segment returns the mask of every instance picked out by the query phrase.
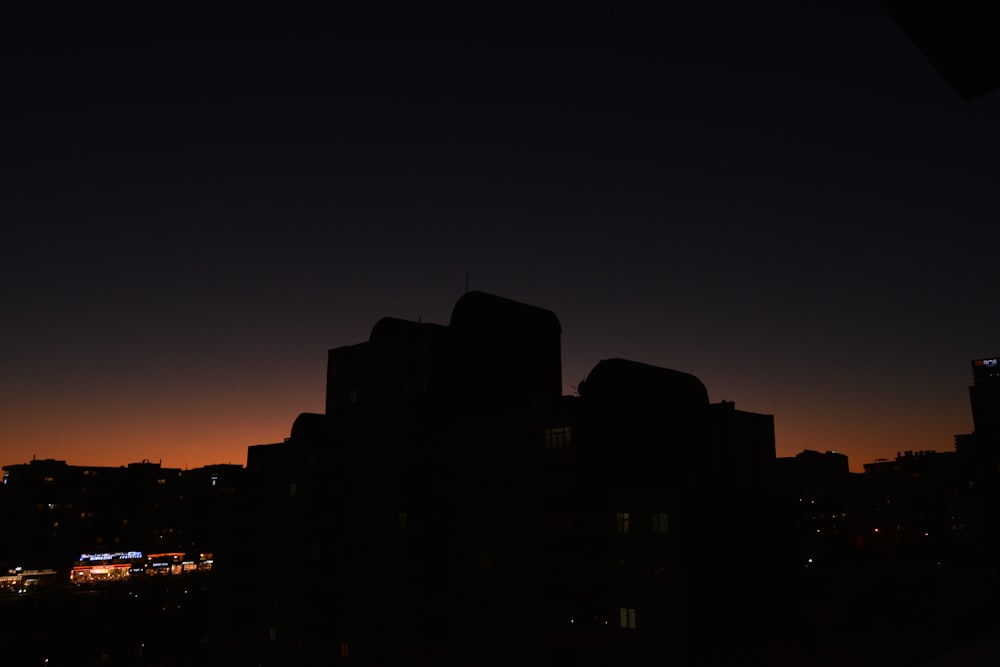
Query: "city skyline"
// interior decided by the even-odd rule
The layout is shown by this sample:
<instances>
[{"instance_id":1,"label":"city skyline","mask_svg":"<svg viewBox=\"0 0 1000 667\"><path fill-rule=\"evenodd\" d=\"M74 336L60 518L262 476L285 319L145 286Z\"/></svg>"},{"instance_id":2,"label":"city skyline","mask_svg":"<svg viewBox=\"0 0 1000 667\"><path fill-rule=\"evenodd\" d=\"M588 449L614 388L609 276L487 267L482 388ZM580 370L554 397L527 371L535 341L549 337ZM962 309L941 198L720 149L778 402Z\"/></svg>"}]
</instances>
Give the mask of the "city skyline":
<instances>
[{"instance_id":1,"label":"city skyline","mask_svg":"<svg viewBox=\"0 0 1000 667\"><path fill-rule=\"evenodd\" d=\"M135 653L172 664L290 664L337 658L364 664L649 664L911 664L996 639L997 486L1000 380L995 358L974 366L973 410L977 429L954 453L907 452L892 462L865 464L866 475L851 475L845 454L811 452L776 460L773 417L710 401L706 386L693 375L620 358L599 362L573 398L562 395L559 379L561 325L553 311L471 290L457 299L448 326L383 317L372 328L370 339L329 350L325 413L299 415L288 440L249 447L246 466L222 465L187 471L146 463L111 469L46 460L4 467L0 503L8 524L0 537L0 600L10 613L32 600L30 617L12 612L4 648L45 663L58 643L57 661ZM112 633L78 620L115 617L124 602L130 622ZM480 375L491 376L491 385L475 392Z\"/></svg>"},{"instance_id":2,"label":"city skyline","mask_svg":"<svg viewBox=\"0 0 1000 667\"><path fill-rule=\"evenodd\" d=\"M847 454L852 469L905 450L951 451L954 435L971 431L969 360L1000 354L992 254L1000 236L991 218L998 97L961 100L877 4L857 1L823 9L784 3L753 9L729 2L678 11L542 4L531 12L496 8L437 13L270 14L262 10L191 16L135 9L120 15L15 15L3 51L16 101L2 112L11 132L2 218L14 221L0 256L5 312L0 342L0 466L48 457L82 465L120 465L145 459L180 468L245 461L248 445L282 441L299 412L322 412L327 350L367 339L372 323L384 315L444 324L466 286L553 310L562 322L563 390L568 394L602 358L622 357L690 373L704 381L712 401L735 401L738 409L774 415L778 456L831 449Z\"/></svg>"}]
</instances>

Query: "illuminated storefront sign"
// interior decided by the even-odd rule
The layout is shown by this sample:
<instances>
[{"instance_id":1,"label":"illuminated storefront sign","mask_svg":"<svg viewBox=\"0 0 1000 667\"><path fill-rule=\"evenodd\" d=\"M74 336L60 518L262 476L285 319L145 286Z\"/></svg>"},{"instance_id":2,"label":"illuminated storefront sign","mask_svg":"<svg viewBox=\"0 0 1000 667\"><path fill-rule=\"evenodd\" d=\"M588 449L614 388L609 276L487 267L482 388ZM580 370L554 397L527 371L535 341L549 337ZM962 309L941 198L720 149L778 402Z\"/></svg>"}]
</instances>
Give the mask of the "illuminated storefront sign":
<instances>
[{"instance_id":1,"label":"illuminated storefront sign","mask_svg":"<svg viewBox=\"0 0 1000 667\"><path fill-rule=\"evenodd\" d=\"M78 561L103 562L115 560L132 560L144 558L141 551L129 551L127 552L109 552L93 554L81 554Z\"/></svg>"},{"instance_id":2,"label":"illuminated storefront sign","mask_svg":"<svg viewBox=\"0 0 1000 667\"><path fill-rule=\"evenodd\" d=\"M974 366L979 367L998 367L998 358L989 358L987 359L979 359L974 361Z\"/></svg>"},{"instance_id":3,"label":"illuminated storefront sign","mask_svg":"<svg viewBox=\"0 0 1000 667\"><path fill-rule=\"evenodd\" d=\"M200 553L198 559L187 557L184 552L168 552L143 555L142 551L128 551L126 552L106 552L91 554L81 554L78 565L73 568L70 579L77 585L104 582L127 581L134 575L166 576L178 575L212 570L212 552Z\"/></svg>"}]
</instances>

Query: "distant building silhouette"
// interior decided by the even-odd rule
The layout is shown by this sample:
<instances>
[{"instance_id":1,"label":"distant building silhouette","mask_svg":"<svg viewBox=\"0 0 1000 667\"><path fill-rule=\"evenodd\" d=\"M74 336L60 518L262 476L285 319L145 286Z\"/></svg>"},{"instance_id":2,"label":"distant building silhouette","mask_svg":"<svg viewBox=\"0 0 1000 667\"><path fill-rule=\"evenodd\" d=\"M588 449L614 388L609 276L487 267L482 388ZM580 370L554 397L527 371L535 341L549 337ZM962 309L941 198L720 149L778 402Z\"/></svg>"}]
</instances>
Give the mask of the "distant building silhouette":
<instances>
[{"instance_id":1,"label":"distant building silhouette","mask_svg":"<svg viewBox=\"0 0 1000 667\"><path fill-rule=\"evenodd\" d=\"M853 526L859 521L855 477L850 473L847 455L833 451L821 452L806 450L793 457L777 458L775 489L781 499L781 524L789 539L794 535L794 544L775 557L787 558L795 554L793 567L811 569L845 565L853 556Z\"/></svg>"},{"instance_id":2,"label":"distant building silhouette","mask_svg":"<svg viewBox=\"0 0 1000 667\"><path fill-rule=\"evenodd\" d=\"M864 464L863 506L864 516L858 539L868 554L898 562L933 564L945 562L950 565L982 562L978 546L977 505L959 456L956 452L903 451L893 460Z\"/></svg>"},{"instance_id":3,"label":"distant building silhouette","mask_svg":"<svg viewBox=\"0 0 1000 667\"><path fill-rule=\"evenodd\" d=\"M216 519L222 503L232 498L242 482L243 465L216 465L188 470L164 468L158 463L144 461L117 467L67 465L64 460L42 459L3 467L0 488L0 508L5 519L4 529L0 533L0 566L55 569L61 580L68 581L70 572L82 554L113 554L141 552L144 563L147 555L161 553L179 554L178 567L185 561L202 562L201 554L212 552L215 547ZM102 560L85 559L88 564Z\"/></svg>"}]
</instances>

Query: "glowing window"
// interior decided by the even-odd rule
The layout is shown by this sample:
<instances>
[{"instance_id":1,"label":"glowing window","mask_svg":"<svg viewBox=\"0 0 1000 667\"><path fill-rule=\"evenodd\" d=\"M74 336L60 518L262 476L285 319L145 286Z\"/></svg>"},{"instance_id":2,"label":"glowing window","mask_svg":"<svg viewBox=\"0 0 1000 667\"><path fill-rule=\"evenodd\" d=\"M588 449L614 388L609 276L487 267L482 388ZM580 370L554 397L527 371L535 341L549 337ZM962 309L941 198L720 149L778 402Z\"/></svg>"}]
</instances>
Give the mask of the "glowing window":
<instances>
[{"instance_id":1,"label":"glowing window","mask_svg":"<svg viewBox=\"0 0 1000 667\"><path fill-rule=\"evenodd\" d=\"M617 513L617 532L622 533L628 533L629 527L630 517L628 511L623 513Z\"/></svg>"},{"instance_id":2,"label":"glowing window","mask_svg":"<svg viewBox=\"0 0 1000 667\"><path fill-rule=\"evenodd\" d=\"M667 534L668 530L668 513L652 513L652 532L659 534Z\"/></svg>"},{"instance_id":3,"label":"glowing window","mask_svg":"<svg viewBox=\"0 0 1000 667\"><path fill-rule=\"evenodd\" d=\"M570 447L571 443L571 427L566 426L549 428L544 430L544 445L546 449L564 449Z\"/></svg>"},{"instance_id":4,"label":"glowing window","mask_svg":"<svg viewBox=\"0 0 1000 667\"><path fill-rule=\"evenodd\" d=\"M619 608L619 627L625 629L636 629L636 610L633 608Z\"/></svg>"}]
</instances>

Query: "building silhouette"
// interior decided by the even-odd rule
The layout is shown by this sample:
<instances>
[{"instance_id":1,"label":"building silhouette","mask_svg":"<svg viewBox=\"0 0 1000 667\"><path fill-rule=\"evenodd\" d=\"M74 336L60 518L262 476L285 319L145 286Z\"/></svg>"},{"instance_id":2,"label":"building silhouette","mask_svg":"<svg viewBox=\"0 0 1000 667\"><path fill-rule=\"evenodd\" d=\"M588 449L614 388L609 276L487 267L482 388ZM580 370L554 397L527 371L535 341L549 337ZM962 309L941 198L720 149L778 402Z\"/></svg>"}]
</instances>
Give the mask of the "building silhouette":
<instances>
[{"instance_id":1,"label":"building silhouette","mask_svg":"<svg viewBox=\"0 0 1000 667\"><path fill-rule=\"evenodd\" d=\"M732 664L734 660L763 659L768 649L757 605L774 582L771 476L774 454L773 417L737 410L732 402L710 403L705 386L693 375L618 358L600 361L579 386L579 396L561 395L560 322L551 311L480 292L468 292L457 301L448 326L384 318L375 324L368 341L328 351L326 413L299 415L286 442L249 447L245 501L227 536L233 557L215 575L234 601L227 632L233 647L267 664L330 656L360 664L661 664Z\"/></svg>"},{"instance_id":2,"label":"building silhouette","mask_svg":"<svg viewBox=\"0 0 1000 667\"><path fill-rule=\"evenodd\" d=\"M982 565L984 555L981 549L978 505L974 486L970 488L966 467L957 452L914 451L908 450L897 454L895 459L864 464L865 473L861 489L864 511L856 540L869 554L893 561L904 563Z\"/></svg>"},{"instance_id":3,"label":"building silhouette","mask_svg":"<svg viewBox=\"0 0 1000 667\"><path fill-rule=\"evenodd\" d=\"M974 359L971 363L973 383L969 388L969 392L975 437L972 455L985 463L1000 461L1000 369L997 358Z\"/></svg>"}]
</instances>

